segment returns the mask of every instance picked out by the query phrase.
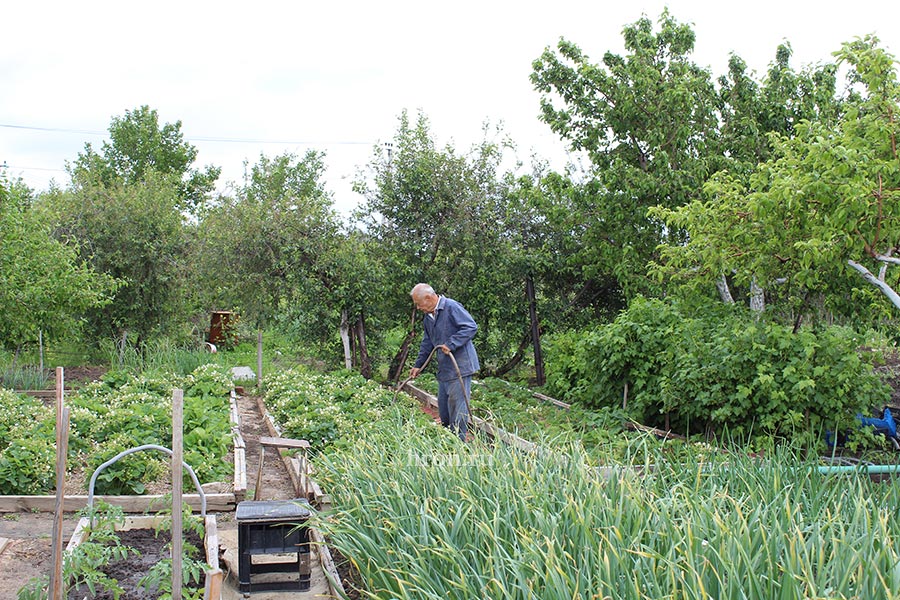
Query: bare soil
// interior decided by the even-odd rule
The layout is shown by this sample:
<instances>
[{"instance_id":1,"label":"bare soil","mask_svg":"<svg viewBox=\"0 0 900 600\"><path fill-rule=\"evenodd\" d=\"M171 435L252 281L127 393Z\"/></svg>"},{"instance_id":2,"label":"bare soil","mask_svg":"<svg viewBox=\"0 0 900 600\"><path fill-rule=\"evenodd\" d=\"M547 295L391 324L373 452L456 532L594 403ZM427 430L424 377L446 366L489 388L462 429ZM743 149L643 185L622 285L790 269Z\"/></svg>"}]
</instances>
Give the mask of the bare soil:
<instances>
[{"instance_id":1,"label":"bare soil","mask_svg":"<svg viewBox=\"0 0 900 600\"><path fill-rule=\"evenodd\" d=\"M118 535L121 545L136 549L138 553L130 553L127 558L109 564L101 571L119 583L122 591L117 600L154 600L159 597L160 592L155 586L147 588L140 585L140 580L149 573L151 568L161 560L171 557L167 547L171 539L170 533L166 531L155 532L147 529L136 529L120 532ZM86 585L69 591L67 600L81 600L88 598L95 600L116 600L116 597L112 591L98 588L93 596ZM196 532L190 531L185 534L185 542L191 544L202 551L203 541ZM199 590L205 584L202 582L185 583L185 588Z\"/></svg>"}]
</instances>

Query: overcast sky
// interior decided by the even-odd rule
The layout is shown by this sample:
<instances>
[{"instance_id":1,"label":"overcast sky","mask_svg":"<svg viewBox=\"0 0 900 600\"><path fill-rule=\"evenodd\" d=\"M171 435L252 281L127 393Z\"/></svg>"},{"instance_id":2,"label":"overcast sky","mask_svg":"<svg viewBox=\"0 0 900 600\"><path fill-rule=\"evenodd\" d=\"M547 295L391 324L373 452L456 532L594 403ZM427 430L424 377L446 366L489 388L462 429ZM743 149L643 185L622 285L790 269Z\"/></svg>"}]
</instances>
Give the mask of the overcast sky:
<instances>
[{"instance_id":1,"label":"overcast sky","mask_svg":"<svg viewBox=\"0 0 900 600\"><path fill-rule=\"evenodd\" d=\"M301 155L310 147L326 152L326 183L339 210L347 211L358 202L349 182L371 157L374 146L392 139L402 110L426 113L439 146L450 142L462 151L481 138L482 123L500 124L518 146L522 160L535 153L560 169L565 161L564 144L538 120L538 96L528 80L532 61L562 36L578 45L596 63L606 51L623 52L621 30L644 15L656 22L665 6L677 21L691 24L697 36L694 60L717 76L725 72L729 53L737 53L761 76L774 57L777 45L787 39L794 49L794 67L827 61L843 42L874 32L893 55L900 55L900 3L896 0L856 0L829 6L821 1L761 0L750 2L691 0L650 1L492 0L444 2L351 0L224 2L193 1L116 2L24 0L6 3L0 11L0 160L10 178L22 177L29 186L42 191L52 179L66 185L65 162L73 161L88 141L99 150L112 118L145 104L158 111L161 122L181 121L184 137L199 149L198 165L215 164L223 169L219 188L242 179L244 162L290 152Z\"/></svg>"}]
</instances>

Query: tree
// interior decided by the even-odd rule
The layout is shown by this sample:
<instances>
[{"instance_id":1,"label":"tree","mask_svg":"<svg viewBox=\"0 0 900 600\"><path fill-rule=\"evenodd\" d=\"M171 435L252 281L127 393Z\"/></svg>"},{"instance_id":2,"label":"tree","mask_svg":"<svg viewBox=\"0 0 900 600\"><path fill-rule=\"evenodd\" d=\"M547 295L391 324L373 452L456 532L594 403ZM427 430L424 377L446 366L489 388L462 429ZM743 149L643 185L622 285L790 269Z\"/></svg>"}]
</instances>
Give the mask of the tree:
<instances>
[{"instance_id":1,"label":"tree","mask_svg":"<svg viewBox=\"0 0 900 600\"><path fill-rule=\"evenodd\" d=\"M524 273L515 273L515 261L508 225L510 202L508 183L499 171L503 148L487 140L476 146L467 154L460 154L450 145L439 149L432 136L427 117L420 113L414 124L404 111L389 153L383 148L376 148L370 167L373 176L370 181L358 180L355 188L367 198L355 215L358 224L379 256L386 278L380 312L391 317L398 326L409 321L413 307L408 293L417 282L428 282L440 293L454 297L464 303L479 325L478 346L484 370L497 366L511 355L528 329L528 313L524 298Z\"/></svg>"},{"instance_id":2,"label":"tree","mask_svg":"<svg viewBox=\"0 0 900 600\"><path fill-rule=\"evenodd\" d=\"M76 248L57 241L51 236L51 229L38 211L32 210L32 193L20 182L9 183L0 177L0 316L0 344L7 348L17 348L38 338L39 330L49 339L77 332L82 311L102 307L116 287L114 280L91 269L78 255Z\"/></svg>"},{"instance_id":3,"label":"tree","mask_svg":"<svg viewBox=\"0 0 900 600\"><path fill-rule=\"evenodd\" d=\"M99 155L89 143L70 168L73 179L79 182L93 181L109 186L117 179L126 185L142 183L151 171L172 176L177 180L178 209L192 214L205 202L208 195L212 191L221 171L218 167L208 166L202 171L191 168L198 155L197 149L183 139L180 120L160 126L157 111L145 105L131 111L126 111L124 117L114 117L109 128L110 142L103 142Z\"/></svg>"},{"instance_id":4,"label":"tree","mask_svg":"<svg viewBox=\"0 0 900 600\"><path fill-rule=\"evenodd\" d=\"M759 163L763 162L771 156L771 133L793 138L797 126L804 121L820 121L834 123L840 113L842 103L836 94L836 64L830 63L807 67L796 72L789 63L793 51L787 42L778 47L762 84L757 83L746 70L746 63L736 55L730 56L728 74L719 78L718 109L721 116L721 151L728 159L728 170L734 174L743 173L749 176Z\"/></svg>"},{"instance_id":5,"label":"tree","mask_svg":"<svg viewBox=\"0 0 900 600\"><path fill-rule=\"evenodd\" d=\"M624 29L626 56L606 52L601 65L593 64L574 43L561 39L555 52L548 48L533 64L532 82L541 95L542 120L575 150L586 152L594 168L575 209L585 224L578 258L590 277L613 274L627 298L647 290L646 264L654 255L657 245L665 241L681 242L681 230L664 227L660 221L646 216L650 206L679 207L698 197L705 179L723 163L717 148L716 93L710 74L689 60L696 36L688 25L679 24L665 10L659 20L660 32L654 33L652 22L645 17Z\"/></svg>"},{"instance_id":6,"label":"tree","mask_svg":"<svg viewBox=\"0 0 900 600\"><path fill-rule=\"evenodd\" d=\"M357 325L364 310L366 296L377 273L369 264L356 235L343 232L329 193L324 189L324 155L312 150L301 157L286 154L271 158L261 156L233 197L223 197L219 205L203 213L198 231L201 241L198 259L202 273L208 307L236 307L246 319L262 328L275 320L307 341L314 341L326 349L333 340L344 311Z\"/></svg>"},{"instance_id":7,"label":"tree","mask_svg":"<svg viewBox=\"0 0 900 600\"><path fill-rule=\"evenodd\" d=\"M153 333L171 331L187 321L185 314L191 292L186 259L187 235L184 216L179 209L179 184L174 178L151 171L146 174L139 185L125 183L118 179L108 183L82 179L71 189L53 191L40 200L53 213L59 239L78 243L81 257L96 271L117 279L121 284L110 303L89 313L88 318L92 334L98 338L135 334L136 341L141 342Z\"/></svg>"},{"instance_id":8,"label":"tree","mask_svg":"<svg viewBox=\"0 0 900 600\"><path fill-rule=\"evenodd\" d=\"M784 303L781 313L795 319L814 318L820 309L852 317L862 316L877 293L900 309L900 299L896 295L897 276L888 277L887 266L897 263L900 239L900 167L896 145L900 96L895 59L877 46L877 38L869 37L845 44L835 56L850 67L848 78L854 86L836 123L827 119L802 121L795 126L795 136L775 135L772 157L757 168L746 185L742 177L724 172L713 179L707 188L709 199L677 210L659 210L655 214L674 227L686 227L691 240L683 246L666 246L658 273L694 281L730 271L744 283L755 277ZM857 287L864 280L873 287Z\"/></svg>"}]
</instances>

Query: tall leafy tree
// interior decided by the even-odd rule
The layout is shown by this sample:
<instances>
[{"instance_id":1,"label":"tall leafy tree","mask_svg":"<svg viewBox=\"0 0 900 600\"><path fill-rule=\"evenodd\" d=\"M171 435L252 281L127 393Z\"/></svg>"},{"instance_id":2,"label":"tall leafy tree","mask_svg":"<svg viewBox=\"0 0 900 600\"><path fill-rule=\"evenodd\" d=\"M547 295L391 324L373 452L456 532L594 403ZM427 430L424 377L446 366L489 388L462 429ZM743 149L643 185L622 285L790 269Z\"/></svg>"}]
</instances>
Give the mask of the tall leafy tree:
<instances>
[{"instance_id":1,"label":"tall leafy tree","mask_svg":"<svg viewBox=\"0 0 900 600\"><path fill-rule=\"evenodd\" d=\"M243 317L262 327L276 322L308 340L328 347L336 338L342 312L347 311L355 320L364 308L366 291L374 276L355 237L344 232L323 181L325 166L323 153L309 151L301 158L289 153L272 158L261 156L233 197L222 197L218 206L204 212L199 229L200 244L199 263L202 269L208 308L222 307L237 308Z\"/></svg>"},{"instance_id":2,"label":"tall leafy tree","mask_svg":"<svg viewBox=\"0 0 900 600\"><path fill-rule=\"evenodd\" d=\"M177 182L178 208L186 212L194 212L205 202L212 191L221 171L220 167L208 166L201 171L192 167L198 156L198 149L184 140L180 122L160 124L157 111L145 105L131 111L126 111L124 116L113 118L109 128L110 141L104 141L98 153L89 142L70 168L73 178L78 181L101 182L107 186L118 180L127 185L141 183L150 172L172 176Z\"/></svg>"},{"instance_id":3,"label":"tall leafy tree","mask_svg":"<svg viewBox=\"0 0 900 600\"><path fill-rule=\"evenodd\" d=\"M877 46L877 38L869 37L845 44L836 56L849 67L849 79L854 87L836 123L827 119L805 120L795 125L795 136L776 136L772 157L758 167L749 179L730 173L722 173L708 184L709 199L670 211L658 210L657 215L673 226L686 228L690 234L690 243L664 249L665 264L659 271L691 284L725 270L746 282L755 276L783 302L781 313L796 320L817 317L822 309L851 317L873 318L870 307L880 307L874 316L883 316L890 303L900 309L896 274L887 268L898 263L900 243L900 165L897 152L899 91L895 58Z\"/></svg>"},{"instance_id":4,"label":"tall leafy tree","mask_svg":"<svg viewBox=\"0 0 900 600\"><path fill-rule=\"evenodd\" d=\"M33 198L30 190L21 181L9 183L0 177L0 344L7 348L17 348L38 338L39 330L48 339L77 332L82 312L100 307L107 302L116 285L111 278L95 271L79 257L76 248L52 238L52 228L40 212L32 209Z\"/></svg>"},{"instance_id":5,"label":"tall leafy tree","mask_svg":"<svg viewBox=\"0 0 900 600\"><path fill-rule=\"evenodd\" d=\"M377 148L370 164L371 179L357 181L357 190L366 197L356 216L358 224L370 239L381 259L387 279L382 314L392 315L396 325L406 324L413 308L408 293L415 283L424 281L432 284L437 291L462 301L479 324L479 352L483 355L486 368L502 362L518 344L527 324L527 308L524 302L524 278L512 273L513 260L507 226L509 200L508 185L500 173L502 148L486 140L466 154L458 153L450 144L440 149L434 141L427 117L420 113L414 123L404 111L390 149Z\"/></svg>"},{"instance_id":6,"label":"tall leafy tree","mask_svg":"<svg viewBox=\"0 0 900 600\"><path fill-rule=\"evenodd\" d=\"M690 60L696 36L688 25L678 23L665 10L660 18L658 32L647 17L625 27L623 33L626 51L624 57L607 51L600 65L592 62L574 43L561 39L555 51L548 48L533 64L532 82L541 95L541 118L575 150L585 152L594 168L575 209L585 224L578 257L589 277L611 273L627 296L647 291L646 266L661 241L681 241L681 233L646 215L650 206L678 207L697 197L705 180L723 163L716 144L717 128L716 91L710 74Z\"/></svg>"},{"instance_id":7,"label":"tall leafy tree","mask_svg":"<svg viewBox=\"0 0 900 600\"><path fill-rule=\"evenodd\" d=\"M111 303L89 313L89 323L96 339L119 335L140 343L154 333L169 332L187 322L186 303L191 293L191 282L187 281L187 234L184 215L179 211L179 183L171 177L149 172L139 185L116 180L109 183L81 179L70 189L52 191L41 200L54 215L57 237L78 244L80 255L95 270L121 281Z\"/></svg>"}]
</instances>

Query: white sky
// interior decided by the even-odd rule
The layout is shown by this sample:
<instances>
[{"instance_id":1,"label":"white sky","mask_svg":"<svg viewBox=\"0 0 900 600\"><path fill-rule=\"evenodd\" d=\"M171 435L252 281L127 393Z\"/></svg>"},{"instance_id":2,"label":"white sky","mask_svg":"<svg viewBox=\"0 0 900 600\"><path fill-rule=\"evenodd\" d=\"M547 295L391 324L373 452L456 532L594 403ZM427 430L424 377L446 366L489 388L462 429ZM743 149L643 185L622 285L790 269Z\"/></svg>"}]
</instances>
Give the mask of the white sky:
<instances>
[{"instance_id":1,"label":"white sky","mask_svg":"<svg viewBox=\"0 0 900 600\"><path fill-rule=\"evenodd\" d=\"M349 187L356 171L370 160L374 146L393 138L402 109L427 114L439 145L453 143L461 152L481 138L482 123L502 124L526 162L533 153L561 169L565 162L564 144L538 119L539 97L528 80L532 61L562 36L576 43L597 63L606 50L622 53L622 28L645 15L656 21L666 5L677 21L691 24L697 36L694 60L717 77L725 72L729 53L736 52L761 76L781 42L788 39L794 50L793 67L828 61L843 42L874 32L890 52L900 56L900 3L896 0L857 0L832 6L819 1L771 0L738 3L725 0L607 1L460 0L445 3L399 0L242 1L158 0L154 2L21 0L5 3L0 12L0 159L10 178L22 177L29 186L42 191L52 180L66 184L65 162L74 160L87 141L99 150L112 118L145 104L158 111L162 123L180 120L185 138L199 149L198 165L214 164L223 168L220 187L242 179L244 161L254 164L262 152L271 157L289 151L301 156L309 147L326 151L326 183L340 211L348 211L360 200Z\"/></svg>"}]
</instances>

